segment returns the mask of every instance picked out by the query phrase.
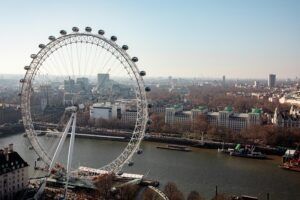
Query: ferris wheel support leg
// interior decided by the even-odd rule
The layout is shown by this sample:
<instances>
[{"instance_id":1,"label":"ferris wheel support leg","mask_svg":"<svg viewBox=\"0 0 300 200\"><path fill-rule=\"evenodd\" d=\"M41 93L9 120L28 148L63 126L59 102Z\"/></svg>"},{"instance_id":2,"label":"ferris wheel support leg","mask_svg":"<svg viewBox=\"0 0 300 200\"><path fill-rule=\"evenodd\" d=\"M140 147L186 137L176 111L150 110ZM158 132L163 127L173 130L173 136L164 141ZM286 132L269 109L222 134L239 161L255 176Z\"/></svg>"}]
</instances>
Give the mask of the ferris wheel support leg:
<instances>
[{"instance_id":1,"label":"ferris wheel support leg","mask_svg":"<svg viewBox=\"0 0 300 200\"><path fill-rule=\"evenodd\" d=\"M49 171L48 176L50 175L51 171L54 166L59 155L65 140L70 128L72 122L74 118L74 113L73 113L70 118L64 131L61 138L57 148L55 152L52 160L49 167ZM46 184L46 182L47 178L45 178L44 177L43 182L38 191L35 195L34 198L36 200L40 199L41 195L44 191Z\"/></svg>"},{"instance_id":2,"label":"ferris wheel support leg","mask_svg":"<svg viewBox=\"0 0 300 200\"><path fill-rule=\"evenodd\" d=\"M60 153L66 138L70 128L71 124L74 119L74 115L75 115L73 112L72 114L65 129L61 139L55 152L52 160L50 164L49 169L50 171L53 168Z\"/></svg>"},{"instance_id":3,"label":"ferris wheel support leg","mask_svg":"<svg viewBox=\"0 0 300 200\"><path fill-rule=\"evenodd\" d=\"M70 141L68 156L67 165L67 173L66 177L65 192L65 199L67 199L67 191L69 180L70 173L72 162L73 153L74 145L75 135L76 125L76 121L77 115L78 114L74 113L74 118L72 124L71 136Z\"/></svg>"}]
</instances>

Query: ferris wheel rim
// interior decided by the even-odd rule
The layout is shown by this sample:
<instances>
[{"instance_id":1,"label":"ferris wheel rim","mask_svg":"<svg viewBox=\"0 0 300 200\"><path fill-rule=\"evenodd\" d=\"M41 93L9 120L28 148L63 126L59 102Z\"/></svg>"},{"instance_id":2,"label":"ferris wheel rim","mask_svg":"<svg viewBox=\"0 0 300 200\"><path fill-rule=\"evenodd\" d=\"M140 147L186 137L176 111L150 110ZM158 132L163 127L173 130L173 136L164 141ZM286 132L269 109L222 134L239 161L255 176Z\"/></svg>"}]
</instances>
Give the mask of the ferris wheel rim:
<instances>
[{"instance_id":1,"label":"ferris wheel rim","mask_svg":"<svg viewBox=\"0 0 300 200\"><path fill-rule=\"evenodd\" d=\"M86 39L91 39L87 43L95 44L92 39L96 39L113 48L124 60L128 65L134 76L138 88L134 87L137 100L137 117L135 127L132 136L130 140L119 156L109 163L101 168L108 171L112 171L116 172L122 169L123 166L131 160L135 152L138 150L145 133L146 126L148 119L147 100L145 90L144 91L145 85L142 77L139 73L139 70L136 64L131 59L127 52L113 41L106 38L102 35L84 32L85 33L76 32L62 35L56 39L51 41L41 49L37 54L33 54L32 58L33 58L26 73L22 83L21 96L21 103L22 117L26 133L31 144L38 155L45 163L49 165L51 161L51 157L46 152L43 147L39 142L34 134L35 130L33 126L33 122L30 110L31 84L35 77L37 72L44 62L51 54L58 49L53 49L56 44L60 44L67 39L70 38L70 43L64 45L69 45L76 42L71 40L77 37L86 37ZM115 57L120 61L122 66L125 68L125 66L122 62L120 57ZM51 44L55 44L51 48ZM62 48L63 44L59 47Z\"/></svg>"}]
</instances>

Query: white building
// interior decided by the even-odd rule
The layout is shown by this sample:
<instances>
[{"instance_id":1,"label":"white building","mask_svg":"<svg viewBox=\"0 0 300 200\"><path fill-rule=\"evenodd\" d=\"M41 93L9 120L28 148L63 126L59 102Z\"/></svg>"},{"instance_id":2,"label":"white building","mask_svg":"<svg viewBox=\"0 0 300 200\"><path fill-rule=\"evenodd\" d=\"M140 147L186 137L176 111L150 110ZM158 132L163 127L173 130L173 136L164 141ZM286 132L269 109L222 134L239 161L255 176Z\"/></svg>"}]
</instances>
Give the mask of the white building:
<instances>
[{"instance_id":1,"label":"white building","mask_svg":"<svg viewBox=\"0 0 300 200\"><path fill-rule=\"evenodd\" d=\"M108 102L102 103L98 103L92 104L94 105L90 107L90 118L95 119L103 119L107 120L114 119L119 119L121 122L126 123L135 122L137 117L137 112L135 108L136 108L136 101L132 100L120 100L113 103Z\"/></svg>"},{"instance_id":2,"label":"white building","mask_svg":"<svg viewBox=\"0 0 300 200\"><path fill-rule=\"evenodd\" d=\"M137 111L135 110L126 110L126 111L122 113L121 118L121 122L124 123L135 123L137 118Z\"/></svg>"},{"instance_id":3,"label":"white building","mask_svg":"<svg viewBox=\"0 0 300 200\"><path fill-rule=\"evenodd\" d=\"M13 144L10 144L9 147L5 147L4 149L0 149L0 199L4 199L11 200L16 199L16 197L17 193L21 191L27 187L28 179L28 171L29 165L22 159L18 153L13 150Z\"/></svg>"},{"instance_id":4,"label":"white building","mask_svg":"<svg viewBox=\"0 0 300 200\"><path fill-rule=\"evenodd\" d=\"M272 119L272 123L277 126L282 127L289 127L300 128L300 110L295 108L292 106L289 113L279 112L277 107L276 109L275 109L273 118Z\"/></svg>"},{"instance_id":5,"label":"white building","mask_svg":"<svg viewBox=\"0 0 300 200\"><path fill-rule=\"evenodd\" d=\"M300 106L300 91L296 91L286 95L279 99L279 102L283 104L283 103L287 103L292 105L296 105Z\"/></svg>"},{"instance_id":6,"label":"white building","mask_svg":"<svg viewBox=\"0 0 300 200\"><path fill-rule=\"evenodd\" d=\"M191 112L189 111L183 111L183 106L181 105L175 105L172 107L166 108L165 115L165 123L168 124L173 125L178 123L185 124L189 124L191 121Z\"/></svg>"},{"instance_id":7,"label":"white building","mask_svg":"<svg viewBox=\"0 0 300 200\"><path fill-rule=\"evenodd\" d=\"M200 115L204 115L206 118L208 123L215 126L224 127L231 129L238 132L253 125L257 125L261 124L261 117L262 111L259 109L254 109L249 113L234 113L232 108L230 106L226 107L223 111L215 112L209 112L207 107L201 106L190 111L183 111L182 107L178 106L175 106L170 108L166 108L165 119L165 123L168 124L173 125L177 123L182 124L190 124Z\"/></svg>"},{"instance_id":8,"label":"white building","mask_svg":"<svg viewBox=\"0 0 300 200\"><path fill-rule=\"evenodd\" d=\"M104 119L108 120L112 118L112 105L109 103L95 103L90 109L90 118L97 119Z\"/></svg>"},{"instance_id":9,"label":"white building","mask_svg":"<svg viewBox=\"0 0 300 200\"><path fill-rule=\"evenodd\" d=\"M259 88L260 84L259 81L254 81L253 88Z\"/></svg>"}]
</instances>

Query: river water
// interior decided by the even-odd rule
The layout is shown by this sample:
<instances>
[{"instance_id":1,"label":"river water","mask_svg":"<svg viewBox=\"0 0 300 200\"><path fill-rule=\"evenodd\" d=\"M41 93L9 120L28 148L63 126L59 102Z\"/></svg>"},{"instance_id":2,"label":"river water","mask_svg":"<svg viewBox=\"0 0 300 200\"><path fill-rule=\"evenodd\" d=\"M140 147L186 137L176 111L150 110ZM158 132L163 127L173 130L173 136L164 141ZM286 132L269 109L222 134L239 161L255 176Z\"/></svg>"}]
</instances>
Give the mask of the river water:
<instances>
[{"instance_id":1,"label":"river water","mask_svg":"<svg viewBox=\"0 0 300 200\"><path fill-rule=\"evenodd\" d=\"M183 152L158 149L155 147L162 144L147 142L142 143L143 154L134 156L134 165L131 167L126 166L124 171L140 174L147 174L147 178L159 180L162 185L169 181L175 182L186 196L191 190L196 190L206 198L214 196L216 184L220 193L243 194L257 196L262 200L267 199L267 193L270 193L270 200L300 200L300 173L282 170L278 166L282 158L274 156L271 160L257 160L234 157L218 153L216 150L200 149L194 148L192 152ZM86 166L97 168L103 166L117 156L127 144L123 142L109 141L90 139L76 138L75 143L73 167ZM0 138L0 149L10 143L14 143L14 149L32 166L36 157L34 151L28 148L29 142L20 134L17 134ZM61 160L66 160L68 145L67 141L63 149ZM30 168L30 174L34 174L32 167Z\"/></svg>"}]
</instances>

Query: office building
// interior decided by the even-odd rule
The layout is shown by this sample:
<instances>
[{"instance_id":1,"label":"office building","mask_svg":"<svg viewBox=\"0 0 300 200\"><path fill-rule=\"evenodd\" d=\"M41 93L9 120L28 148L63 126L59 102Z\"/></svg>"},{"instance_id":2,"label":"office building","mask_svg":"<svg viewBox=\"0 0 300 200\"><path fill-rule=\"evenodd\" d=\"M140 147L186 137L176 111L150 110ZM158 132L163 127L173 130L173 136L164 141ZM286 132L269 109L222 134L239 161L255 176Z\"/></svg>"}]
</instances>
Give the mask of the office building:
<instances>
[{"instance_id":1,"label":"office building","mask_svg":"<svg viewBox=\"0 0 300 200\"><path fill-rule=\"evenodd\" d=\"M64 92L70 93L74 93L75 91L74 92L75 88L75 81L69 77L69 78L68 80L64 80Z\"/></svg>"},{"instance_id":2,"label":"office building","mask_svg":"<svg viewBox=\"0 0 300 200\"><path fill-rule=\"evenodd\" d=\"M272 88L275 87L276 83L276 75L274 74L269 74L268 83L268 87Z\"/></svg>"},{"instance_id":3,"label":"office building","mask_svg":"<svg viewBox=\"0 0 300 200\"><path fill-rule=\"evenodd\" d=\"M133 106L136 104L135 101L121 100L120 100L113 103L109 102L96 103L91 106L90 109L90 118L93 119L101 119L110 120L117 119L121 121L119 122L126 123L131 123L136 121L137 115L136 106Z\"/></svg>"},{"instance_id":4,"label":"office building","mask_svg":"<svg viewBox=\"0 0 300 200\"><path fill-rule=\"evenodd\" d=\"M76 80L76 84L79 86L76 86L80 88L80 90L82 90L86 91L87 90L89 86L89 82L88 78L82 77L81 78L77 78Z\"/></svg>"},{"instance_id":5,"label":"office building","mask_svg":"<svg viewBox=\"0 0 300 200\"><path fill-rule=\"evenodd\" d=\"M272 119L272 123L277 126L280 127L284 127L289 128L293 127L296 128L300 128L300 109L296 109L293 105L288 113L284 112L280 112L277 107L276 109L275 109L273 118Z\"/></svg>"},{"instance_id":6,"label":"office building","mask_svg":"<svg viewBox=\"0 0 300 200\"><path fill-rule=\"evenodd\" d=\"M297 105L300 106L300 91L296 91L285 95L279 99L279 102L283 104L285 103L293 105Z\"/></svg>"},{"instance_id":7,"label":"office building","mask_svg":"<svg viewBox=\"0 0 300 200\"><path fill-rule=\"evenodd\" d=\"M109 78L109 74L99 74L98 73L97 78L98 87L106 87L104 86L108 84L106 83L108 83L110 79Z\"/></svg>"},{"instance_id":8,"label":"office building","mask_svg":"<svg viewBox=\"0 0 300 200\"><path fill-rule=\"evenodd\" d=\"M177 105L166 109L165 118L165 123L170 125L181 124L186 125L190 124L196 120L198 115L202 115L206 117L208 123L214 126L223 127L228 128L236 132L240 131L251 126L261 124L261 118L262 110L253 108L252 111L248 113L234 113L232 107L228 106L223 110L218 112L209 112L208 108L204 106L201 106L197 108L193 109L189 111L183 111L182 106Z\"/></svg>"},{"instance_id":9,"label":"office building","mask_svg":"<svg viewBox=\"0 0 300 200\"><path fill-rule=\"evenodd\" d=\"M226 84L226 79L225 75L223 75L222 80L222 85L225 86Z\"/></svg>"}]
</instances>

